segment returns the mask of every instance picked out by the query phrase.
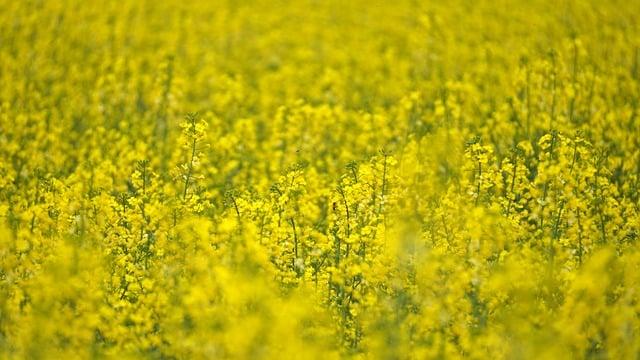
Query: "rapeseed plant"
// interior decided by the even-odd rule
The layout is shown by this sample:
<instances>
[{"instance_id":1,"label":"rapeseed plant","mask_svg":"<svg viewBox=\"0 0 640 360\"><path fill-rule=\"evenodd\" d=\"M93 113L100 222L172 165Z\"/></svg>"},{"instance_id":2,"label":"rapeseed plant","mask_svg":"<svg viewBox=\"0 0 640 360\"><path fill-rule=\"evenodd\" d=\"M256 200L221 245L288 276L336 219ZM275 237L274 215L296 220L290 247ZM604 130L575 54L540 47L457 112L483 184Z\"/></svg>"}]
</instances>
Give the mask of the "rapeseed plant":
<instances>
[{"instance_id":1,"label":"rapeseed plant","mask_svg":"<svg viewBox=\"0 0 640 360\"><path fill-rule=\"evenodd\" d=\"M634 359L640 352L640 250L640 49L639 2L559 1L393 2L283 1L215 2L8 1L0 0L0 207L0 358L224 358L243 359L266 358L463 358L530 359L599 358Z\"/></svg>"}]
</instances>

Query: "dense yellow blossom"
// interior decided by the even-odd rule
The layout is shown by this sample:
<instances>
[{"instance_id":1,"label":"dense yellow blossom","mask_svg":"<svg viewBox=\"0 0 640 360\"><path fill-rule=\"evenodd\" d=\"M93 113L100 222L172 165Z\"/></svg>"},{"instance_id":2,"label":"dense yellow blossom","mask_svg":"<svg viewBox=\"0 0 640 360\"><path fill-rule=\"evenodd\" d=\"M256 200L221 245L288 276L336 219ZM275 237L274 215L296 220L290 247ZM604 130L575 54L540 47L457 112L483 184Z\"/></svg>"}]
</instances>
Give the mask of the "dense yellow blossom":
<instances>
[{"instance_id":1,"label":"dense yellow blossom","mask_svg":"<svg viewBox=\"0 0 640 360\"><path fill-rule=\"evenodd\" d=\"M433 1L210 1L0 0L0 358L317 359L349 358L420 359L442 358L543 359L590 358L637 359L640 346L640 1L561 0Z\"/></svg>"}]
</instances>

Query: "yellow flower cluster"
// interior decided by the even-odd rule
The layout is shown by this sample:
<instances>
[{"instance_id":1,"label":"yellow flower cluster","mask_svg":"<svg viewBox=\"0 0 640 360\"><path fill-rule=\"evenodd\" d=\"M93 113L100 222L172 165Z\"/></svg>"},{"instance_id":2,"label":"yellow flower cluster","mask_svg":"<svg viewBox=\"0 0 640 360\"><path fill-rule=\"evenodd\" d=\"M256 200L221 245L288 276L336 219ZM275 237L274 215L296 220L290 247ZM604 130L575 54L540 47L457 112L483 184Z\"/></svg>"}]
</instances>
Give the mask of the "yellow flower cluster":
<instances>
[{"instance_id":1,"label":"yellow flower cluster","mask_svg":"<svg viewBox=\"0 0 640 360\"><path fill-rule=\"evenodd\" d=\"M417 359L446 358L541 359L590 358L636 359L640 351L640 2L634 1L373 1L208 1L0 0L0 358L304 359L361 358Z\"/></svg>"}]
</instances>

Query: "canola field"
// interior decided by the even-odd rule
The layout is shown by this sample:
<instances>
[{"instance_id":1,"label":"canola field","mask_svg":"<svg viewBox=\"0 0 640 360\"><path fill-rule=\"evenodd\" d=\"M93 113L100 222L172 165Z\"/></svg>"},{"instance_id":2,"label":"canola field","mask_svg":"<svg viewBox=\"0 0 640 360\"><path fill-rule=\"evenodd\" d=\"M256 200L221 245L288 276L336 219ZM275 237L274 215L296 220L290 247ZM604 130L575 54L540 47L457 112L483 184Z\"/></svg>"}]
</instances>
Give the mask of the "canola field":
<instances>
[{"instance_id":1,"label":"canola field","mask_svg":"<svg viewBox=\"0 0 640 360\"><path fill-rule=\"evenodd\" d=\"M639 359L640 351L640 1L508 0L447 1L231 0L158 1L0 0L0 359Z\"/></svg>"}]
</instances>

